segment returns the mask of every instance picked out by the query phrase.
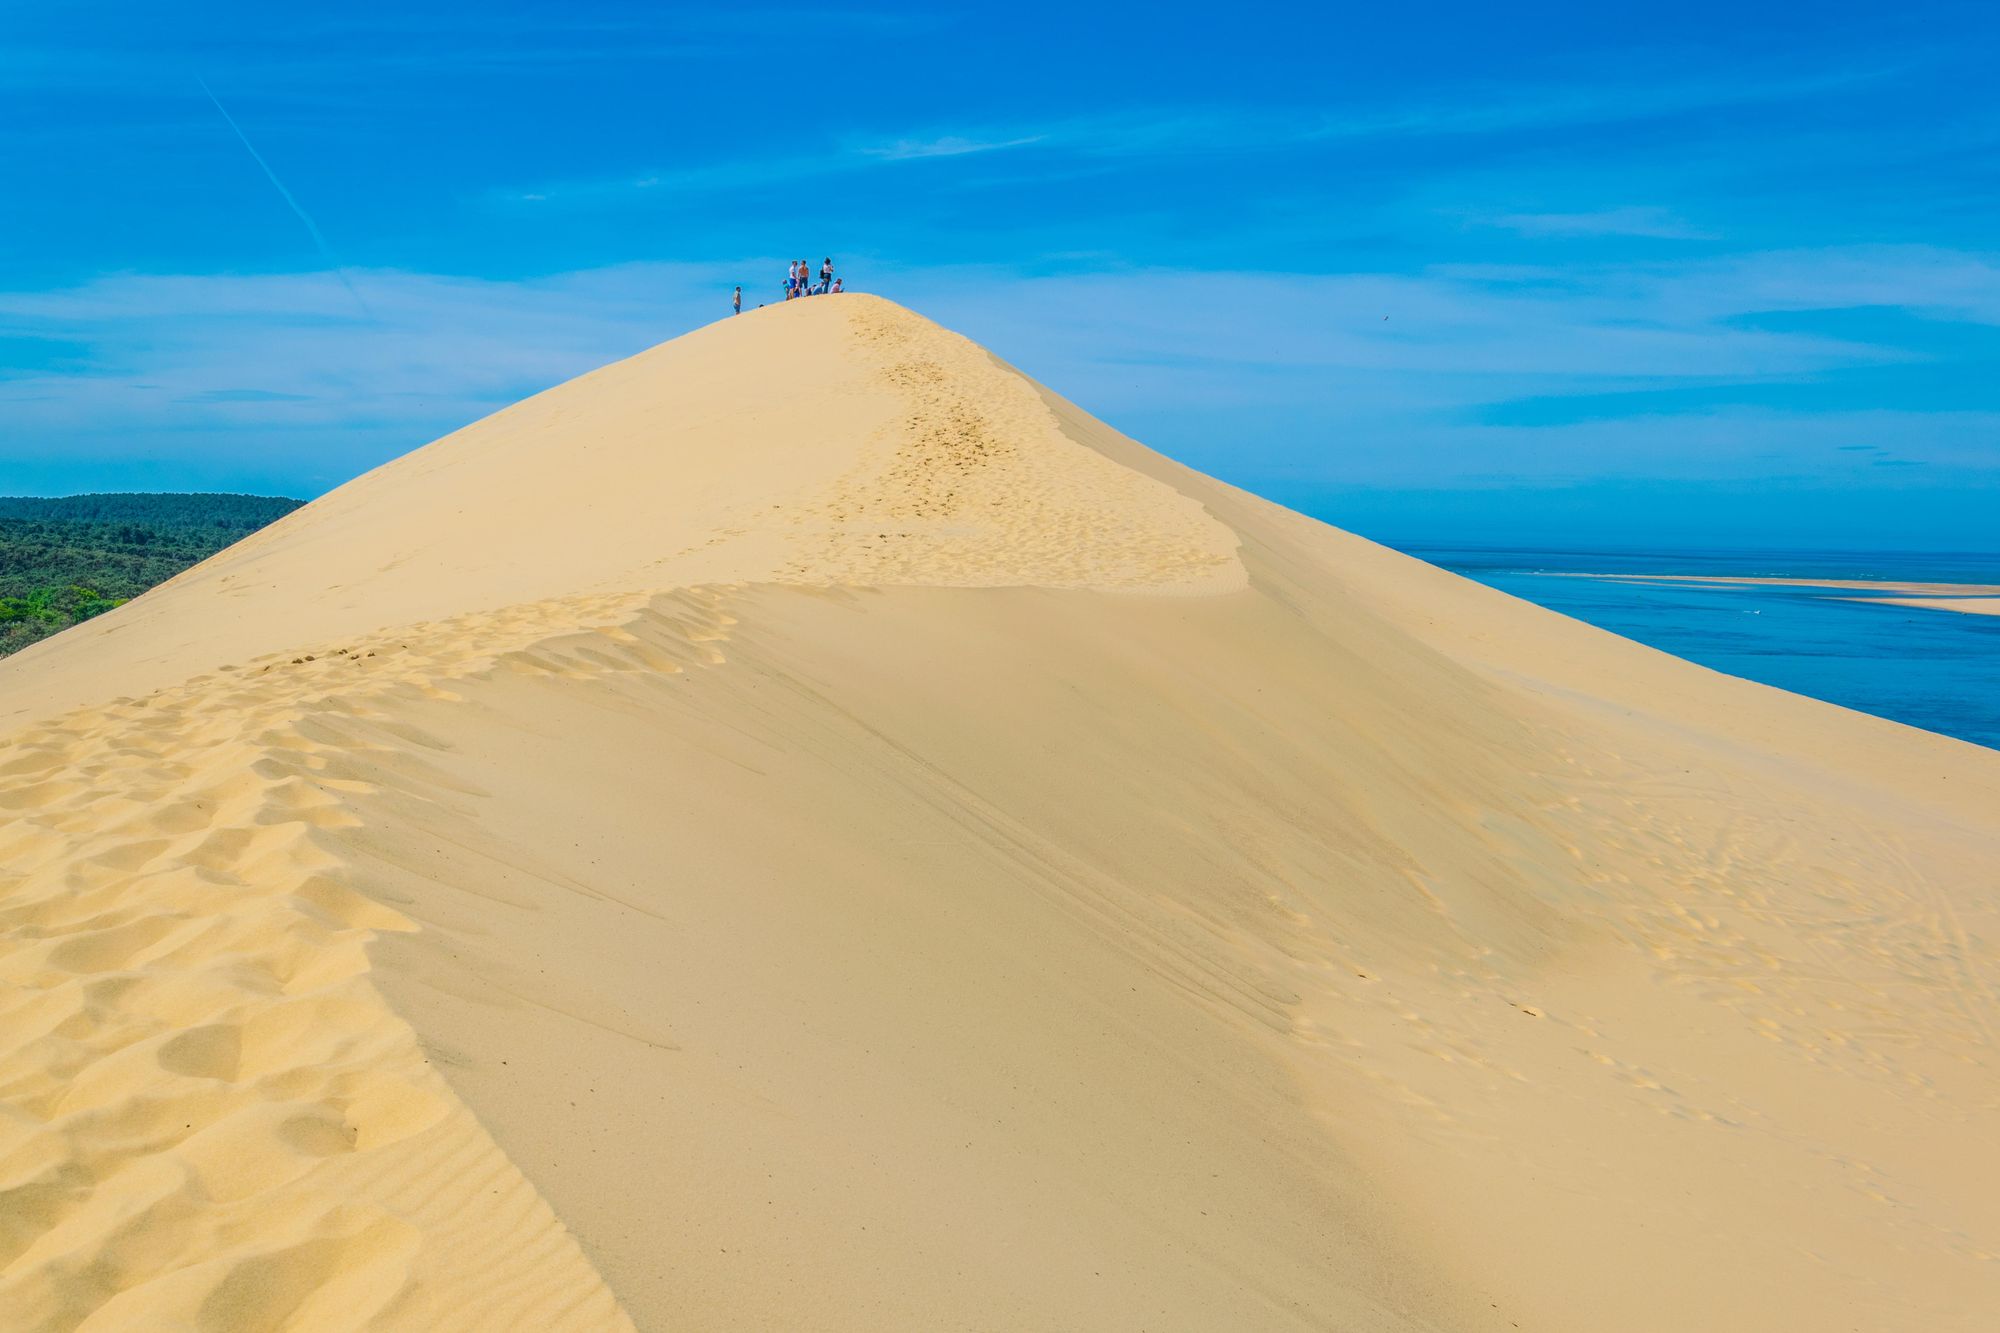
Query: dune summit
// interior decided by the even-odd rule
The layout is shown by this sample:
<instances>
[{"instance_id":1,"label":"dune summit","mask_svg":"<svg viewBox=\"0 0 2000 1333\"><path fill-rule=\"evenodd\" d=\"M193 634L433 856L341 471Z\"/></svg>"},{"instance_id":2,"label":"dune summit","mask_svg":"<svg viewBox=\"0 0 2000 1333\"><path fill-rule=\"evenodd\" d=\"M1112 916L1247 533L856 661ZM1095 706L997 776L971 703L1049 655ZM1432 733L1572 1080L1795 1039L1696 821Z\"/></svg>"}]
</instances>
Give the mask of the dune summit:
<instances>
[{"instance_id":1,"label":"dune summit","mask_svg":"<svg viewBox=\"0 0 2000 1333\"><path fill-rule=\"evenodd\" d=\"M0 662L0 975L0 1326L9 1329L1985 1329L2000 1306L1996 929L2000 755L1709 672L1481 588L1203 477L1146 451L951 333L883 300L847 295L744 314L536 396L363 477L115 612Z\"/></svg>"}]
</instances>

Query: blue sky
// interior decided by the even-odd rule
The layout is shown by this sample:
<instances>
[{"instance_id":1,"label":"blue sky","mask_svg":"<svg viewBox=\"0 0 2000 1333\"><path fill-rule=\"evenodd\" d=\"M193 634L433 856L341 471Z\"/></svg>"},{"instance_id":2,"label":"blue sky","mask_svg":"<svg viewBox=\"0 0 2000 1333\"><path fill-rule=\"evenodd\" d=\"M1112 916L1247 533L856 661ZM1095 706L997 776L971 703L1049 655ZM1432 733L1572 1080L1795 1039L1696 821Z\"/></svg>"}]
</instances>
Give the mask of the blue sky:
<instances>
[{"instance_id":1,"label":"blue sky","mask_svg":"<svg viewBox=\"0 0 2000 1333\"><path fill-rule=\"evenodd\" d=\"M834 11L620 4L350 4L311 15L260 4L0 4L9 38L0 49L0 254L0 493L226 488L311 495L509 401L716 317L733 282L772 296L788 256L834 254L855 288L883 292L959 329L1137 437L1210 472L1371 535L1407 540L2000 547L2000 103L1989 87L2000 14L1990 3L1602 5L881 7Z\"/></svg>"}]
</instances>

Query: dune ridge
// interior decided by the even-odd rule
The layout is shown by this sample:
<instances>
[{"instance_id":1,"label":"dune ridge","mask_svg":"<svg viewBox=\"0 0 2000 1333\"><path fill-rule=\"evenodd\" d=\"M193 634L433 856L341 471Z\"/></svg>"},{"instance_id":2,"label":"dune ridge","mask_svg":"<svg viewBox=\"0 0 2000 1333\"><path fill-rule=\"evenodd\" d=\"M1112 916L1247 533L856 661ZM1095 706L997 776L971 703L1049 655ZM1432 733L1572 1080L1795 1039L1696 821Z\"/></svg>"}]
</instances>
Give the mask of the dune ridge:
<instances>
[{"instance_id":1,"label":"dune ridge","mask_svg":"<svg viewBox=\"0 0 2000 1333\"><path fill-rule=\"evenodd\" d=\"M2000 766L1991 752L1713 674L1436 571L1164 461L950 333L884 301L851 296L755 311L550 390L357 481L131 605L3 664L5 917L8 1248L0 1310L10 1328L510 1327L1975 1328L1999 1295L2000 1214L1980 1184L2000 1120L1993 1055Z\"/></svg>"},{"instance_id":2,"label":"dune ridge","mask_svg":"<svg viewBox=\"0 0 2000 1333\"><path fill-rule=\"evenodd\" d=\"M627 1325L616 1303L537 1194L486 1135L367 978L370 940L416 926L355 878L338 836L356 823L342 800L363 789L368 746L357 738L384 692L443 697L452 674L526 650L569 614L607 609L547 605L289 658L253 659L138 700L122 699L10 737L0 850L9 869L0 968L18 997L0 1017L7 1048L6 1261L0 1304L8 1328L500 1327L613 1328Z\"/></svg>"},{"instance_id":3,"label":"dune ridge","mask_svg":"<svg viewBox=\"0 0 2000 1333\"><path fill-rule=\"evenodd\" d=\"M856 295L781 318L756 312L664 344L541 393L364 475L101 619L32 648L34 689L0 690L0 726L121 695L136 696L237 659L368 632L558 598L764 581L867 585L909 581L967 586L1024 583L1120 590L1218 592L1242 585L1232 534L1186 496L1074 442L1033 387L969 341L871 297Z\"/></svg>"}]
</instances>

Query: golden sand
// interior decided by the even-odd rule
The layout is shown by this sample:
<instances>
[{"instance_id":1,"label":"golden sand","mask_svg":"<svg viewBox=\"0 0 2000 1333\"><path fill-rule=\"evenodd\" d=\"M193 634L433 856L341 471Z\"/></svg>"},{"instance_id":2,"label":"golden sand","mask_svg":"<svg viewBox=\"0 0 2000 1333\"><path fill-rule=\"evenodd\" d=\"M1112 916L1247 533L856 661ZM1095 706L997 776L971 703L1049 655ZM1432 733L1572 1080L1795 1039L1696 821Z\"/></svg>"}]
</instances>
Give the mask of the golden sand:
<instances>
[{"instance_id":1,"label":"golden sand","mask_svg":"<svg viewBox=\"0 0 2000 1333\"><path fill-rule=\"evenodd\" d=\"M1984 1329L2000 1303L1995 951L2000 755L1705 671L1445 574L1167 463L907 310L851 295L745 314L535 397L359 480L139 600L0 664L0 842L6 879L0 1326L9 1329L1098 1329Z\"/></svg>"},{"instance_id":2,"label":"golden sand","mask_svg":"<svg viewBox=\"0 0 2000 1333\"><path fill-rule=\"evenodd\" d=\"M2000 597L1959 596L1945 597L1910 597L1853 598L1854 600L1980 615L2000 615Z\"/></svg>"}]
</instances>

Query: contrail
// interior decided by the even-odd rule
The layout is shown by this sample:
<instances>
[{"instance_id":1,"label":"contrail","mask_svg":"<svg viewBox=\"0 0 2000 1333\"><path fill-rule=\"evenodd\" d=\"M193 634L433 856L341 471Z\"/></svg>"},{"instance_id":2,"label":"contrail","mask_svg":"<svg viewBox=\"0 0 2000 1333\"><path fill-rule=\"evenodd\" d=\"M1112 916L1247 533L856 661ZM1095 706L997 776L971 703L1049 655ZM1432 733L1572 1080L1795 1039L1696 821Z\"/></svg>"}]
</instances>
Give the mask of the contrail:
<instances>
[{"instance_id":1,"label":"contrail","mask_svg":"<svg viewBox=\"0 0 2000 1333\"><path fill-rule=\"evenodd\" d=\"M197 82L274 187L307 229L327 264L354 298L357 304L368 318L373 319L372 311L336 257L320 229L258 151L203 78L196 74Z\"/></svg>"}]
</instances>

